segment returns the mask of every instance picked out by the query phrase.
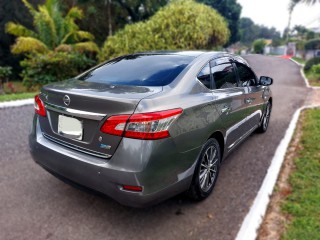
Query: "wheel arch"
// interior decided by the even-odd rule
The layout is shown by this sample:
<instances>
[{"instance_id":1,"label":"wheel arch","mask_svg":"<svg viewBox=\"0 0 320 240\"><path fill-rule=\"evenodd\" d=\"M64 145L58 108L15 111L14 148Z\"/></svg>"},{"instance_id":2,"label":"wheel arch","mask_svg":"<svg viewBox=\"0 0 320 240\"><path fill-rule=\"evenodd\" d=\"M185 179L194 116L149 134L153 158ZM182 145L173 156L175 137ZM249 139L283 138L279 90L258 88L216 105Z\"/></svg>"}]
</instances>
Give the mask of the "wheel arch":
<instances>
[{"instance_id":1,"label":"wheel arch","mask_svg":"<svg viewBox=\"0 0 320 240\"><path fill-rule=\"evenodd\" d=\"M221 159L222 160L223 158L225 145L224 136L222 132L218 131L215 132L210 135L209 139L211 138L215 138L218 142L220 147Z\"/></svg>"}]
</instances>

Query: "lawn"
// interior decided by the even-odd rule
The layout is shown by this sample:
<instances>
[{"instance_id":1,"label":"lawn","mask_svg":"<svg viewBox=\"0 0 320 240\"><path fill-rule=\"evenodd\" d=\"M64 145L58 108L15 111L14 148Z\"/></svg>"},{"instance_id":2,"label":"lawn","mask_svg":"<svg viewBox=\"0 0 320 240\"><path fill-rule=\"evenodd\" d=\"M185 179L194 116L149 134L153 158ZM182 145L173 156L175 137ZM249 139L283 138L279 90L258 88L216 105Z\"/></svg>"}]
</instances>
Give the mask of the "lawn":
<instances>
[{"instance_id":1,"label":"lawn","mask_svg":"<svg viewBox=\"0 0 320 240\"><path fill-rule=\"evenodd\" d=\"M0 95L0 102L9 101L25 99L29 98L33 98L37 93L38 92L29 92L27 93L22 93L8 94Z\"/></svg>"},{"instance_id":2,"label":"lawn","mask_svg":"<svg viewBox=\"0 0 320 240\"><path fill-rule=\"evenodd\" d=\"M306 61L304 59L297 57L292 57L292 59L301 64L304 65Z\"/></svg>"},{"instance_id":3,"label":"lawn","mask_svg":"<svg viewBox=\"0 0 320 240\"><path fill-rule=\"evenodd\" d=\"M317 75L310 70L308 71L304 71L305 74L308 80L310 85L313 86L320 86L320 82L319 75Z\"/></svg>"},{"instance_id":4,"label":"lawn","mask_svg":"<svg viewBox=\"0 0 320 240\"><path fill-rule=\"evenodd\" d=\"M303 132L300 143L301 143L301 147L298 152L298 157L294 159L295 168L290 177L290 184L292 189L292 193L287 198L282 206L282 210L286 213L290 215L290 223L287 227L282 239L284 240L301 239L320 239L320 143L320 110L307 110L304 116L303 127Z\"/></svg>"},{"instance_id":5,"label":"lawn","mask_svg":"<svg viewBox=\"0 0 320 240\"><path fill-rule=\"evenodd\" d=\"M14 82L4 83L4 90L5 94L1 95L0 93L0 102L16 100L31 98L32 98L40 91L37 89L33 89L29 90L24 87L22 83L23 82L15 81Z\"/></svg>"}]
</instances>

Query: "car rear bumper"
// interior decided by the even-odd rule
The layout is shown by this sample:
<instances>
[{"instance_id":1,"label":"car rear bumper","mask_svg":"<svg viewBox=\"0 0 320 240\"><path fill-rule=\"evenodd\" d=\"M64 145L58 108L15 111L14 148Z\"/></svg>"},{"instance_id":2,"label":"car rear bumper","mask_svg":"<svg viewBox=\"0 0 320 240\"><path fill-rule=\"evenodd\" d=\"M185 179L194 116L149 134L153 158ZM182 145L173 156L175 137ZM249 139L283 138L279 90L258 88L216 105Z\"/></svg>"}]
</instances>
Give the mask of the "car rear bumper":
<instances>
[{"instance_id":1,"label":"car rear bumper","mask_svg":"<svg viewBox=\"0 0 320 240\"><path fill-rule=\"evenodd\" d=\"M85 154L68 148L53 142L45 138L42 134L37 117L35 117L33 128L29 136L30 151L33 158L36 162L47 170L71 181L105 194L124 205L135 207L144 207L155 204L184 191L189 188L194 170L195 160L200 149L196 149L183 153L177 153L173 141L168 139L156 143L140 141L142 150L134 139L123 139L111 159L107 160ZM139 186L143 186L143 192L136 192L126 191L122 189L122 185Z\"/></svg>"}]
</instances>

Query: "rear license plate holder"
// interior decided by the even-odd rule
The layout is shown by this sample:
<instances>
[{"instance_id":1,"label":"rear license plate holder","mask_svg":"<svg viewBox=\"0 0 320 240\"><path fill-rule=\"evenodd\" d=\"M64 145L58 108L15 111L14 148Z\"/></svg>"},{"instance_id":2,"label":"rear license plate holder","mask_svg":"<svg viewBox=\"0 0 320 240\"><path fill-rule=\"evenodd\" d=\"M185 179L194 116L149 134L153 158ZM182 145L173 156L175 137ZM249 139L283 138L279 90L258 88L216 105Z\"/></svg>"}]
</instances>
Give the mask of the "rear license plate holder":
<instances>
[{"instance_id":1,"label":"rear license plate holder","mask_svg":"<svg viewBox=\"0 0 320 240\"><path fill-rule=\"evenodd\" d=\"M82 140L83 138L83 122L75 118L62 115L59 115L58 118L58 134L70 139Z\"/></svg>"}]
</instances>

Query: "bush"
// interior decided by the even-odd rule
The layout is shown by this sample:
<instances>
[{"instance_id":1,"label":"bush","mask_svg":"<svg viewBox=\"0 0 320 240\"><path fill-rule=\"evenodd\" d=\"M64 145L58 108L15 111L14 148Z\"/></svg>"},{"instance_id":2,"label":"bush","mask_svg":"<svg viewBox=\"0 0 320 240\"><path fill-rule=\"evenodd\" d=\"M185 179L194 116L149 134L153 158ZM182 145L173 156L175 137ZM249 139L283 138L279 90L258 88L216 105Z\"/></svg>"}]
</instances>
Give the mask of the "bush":
<instances>
[{"instance_id":1,"label":"bush","mask_svg":"<svg viewBox=\"0 0 320 240\"><path fill-rule=\"evenodd\" d=\"M305 63L304 69L305 71L309 71L312 67L313 66L319 64L320 64L320 57L317 57L313 58L309 60Z\"/></svg>"},{"instance_id":2,"label":"bush","mask_svg":"<svg viewBox=\"0 0 320 240\"><path fill-rule=\"evenodd\" d=\"M125 54L142 51L159 50L196 49L206 49L221 46L227 42L230 34L225 19L215 10L208 6L189 0L184 1L180 0L176 0L161 9L152 17L147 21L128 25L113 36L107 38L102 49L99 59L101 61Z\"/></svg>"},{"instance_id":3,"label":"bush","mask_svg":"<svg viewBox=\"0 0 320 240\"><path fill-rule=\"evenodd\" d=\"M0 66L0 81L6 80L12 73L12 67L4 67Z\"/></svg>"},{"instance_id":4,"label":"bush","mask_svg":"<svg viewBox=\"0 0 320 240\"><path fill-rule=\"evenodd\" d=\"M263 39L258 39L253 42L253 47L254 53L261 54L265 53L264 52L264 48L266 45L266 41Z\"/></svg>"},{"instance_id":5,"label":"bush","mask_svg":"<svg viewBox=\"0 0 320 240\"><path fill-rule=\"evenodd\" d=\"M314 39L307 41L305 44L305 49L307 50L311 50L320 49L320 39Z\"/></svg>"},{"instance_id":6,"label":"bush","mask_svg":"<svg viewBox=\"0 0 320 240\"><path fill-rule=\"evenodd\" d=\"M311 69L311 71L315 74L320 76L320 64L316 64L318 65L313 65Z\"/></svg>"},{"instance_id":7,"label":"bush","mask_svg":"<svg viewBox=\"0 0 320 240\"><path fill-rule=\"evenodd\" d=\"M25 60L21 61L21 65L24 69L21 75L23 78L23 82L26 87L30 89L32 87L37 88L49 83L68 79L77 75L95 64L96 62L90 59L83 54L78 53L56 52L51 52L48 54L41 54L29 55Z\"/></svg>"}]
</instances>

